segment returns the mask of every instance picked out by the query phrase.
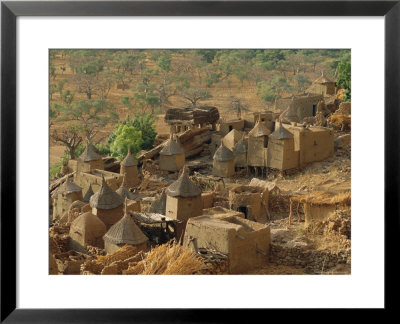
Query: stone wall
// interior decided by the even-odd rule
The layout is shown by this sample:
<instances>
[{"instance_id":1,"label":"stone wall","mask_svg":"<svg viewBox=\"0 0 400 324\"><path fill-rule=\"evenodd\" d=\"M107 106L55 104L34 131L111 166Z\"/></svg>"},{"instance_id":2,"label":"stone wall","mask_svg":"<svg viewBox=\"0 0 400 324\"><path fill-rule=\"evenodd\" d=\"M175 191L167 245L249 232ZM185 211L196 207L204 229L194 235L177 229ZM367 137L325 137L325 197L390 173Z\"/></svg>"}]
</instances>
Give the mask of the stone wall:
<instances>
[{"instance_id":1,"label":"stone wall","mask_svg":"<svg viewBox=\"0 0 400 324\"><path fill-rule=\"evenodd\" d=\"M339 265L351 265L351 249L342 250L336 253L326 250L311 250L307 249L302 246L297 246L289 247L275 244L271 244L270 255L269 262L277 265L296 266L305 268L307 273L316 274L331 270Z\"/></svg>"}]
</instances>

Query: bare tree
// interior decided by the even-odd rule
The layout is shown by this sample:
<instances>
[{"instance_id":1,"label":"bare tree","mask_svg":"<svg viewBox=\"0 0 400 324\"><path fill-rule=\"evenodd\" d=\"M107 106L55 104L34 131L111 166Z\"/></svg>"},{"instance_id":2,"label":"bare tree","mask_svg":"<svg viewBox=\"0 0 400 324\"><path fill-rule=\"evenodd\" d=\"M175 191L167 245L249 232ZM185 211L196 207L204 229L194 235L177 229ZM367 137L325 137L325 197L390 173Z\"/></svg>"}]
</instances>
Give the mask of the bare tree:
<instances>
[{"instance_id":1,"label":"bare tree","mask_svg":"<svg viewBox=\"0 0 400 324\"><path fill-rule=\"evenodd\" d=\"M58 130L57 129L53 130L51 137L52 137L53 141L63 144L66 148L70 159L76 159L76 150L82 142L83 138L82 139L80 127L76 125L70 124Z\"/></svg>"}]
</instances>

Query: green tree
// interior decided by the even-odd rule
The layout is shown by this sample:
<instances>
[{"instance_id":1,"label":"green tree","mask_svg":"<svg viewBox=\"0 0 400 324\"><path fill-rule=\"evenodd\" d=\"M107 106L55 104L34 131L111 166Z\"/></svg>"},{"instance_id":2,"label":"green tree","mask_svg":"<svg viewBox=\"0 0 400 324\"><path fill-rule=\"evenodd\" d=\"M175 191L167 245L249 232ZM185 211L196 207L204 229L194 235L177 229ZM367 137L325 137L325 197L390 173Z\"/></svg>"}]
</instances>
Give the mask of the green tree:
<instances>
[{"instance_id":1,"label":"green tree","mask_svg":"<svg viewBox=\"0 0 400 324\"><path fill-rule=\"evenodd\" d=\"M117 157L121 160L125 157L128 151L128 148L130 148L132 154L135 155L140 151L143 141L141 132L136 130L134 126L120 124L114 133L114 139L110 146L111 155Z\"/></svg>"},{"instance_id":2,"label":"green tree","mask_svg":"<svg viewBox=\"0 0 400 324\"><path fill-rule=\"evenodd\" d=\"M338 64L337 71L337 84L342 88L346 90L346 94L344 98L344 101L351 101L351 63L348 61L342 61Z\"/></svg>"},{"instance_id":3,"label":"green tree","mask_svg":"<svg viewBox=\"0 0 400 324\"><path fill-rule=\"evenodd\" d=\"M140 131L142 135L143 142L141 146L141 149L146 150L148 150L152 148L154 144L155 138L157 134L155 130L155 121L153 117L149 114L143 114L136 116L136 117L132 122L132 126L134 126L136 130Z\"/></svg>"},{"instance_id":4,"label":"green tree","mask_svg":"<svg viewBox=\"0 0 400 324\"><path fill-rule=\"evenodd\" d=\"M53 95L56 91L57 93L57 85L52 83L51 82L49 89L50 96L50 100L51 100L53 99Z\"/></svg>"},{"instance_id":5,"label":"green tree","mask_svg":"<svg viewBox=\"0 0 400 324\"><path fill-rule=\"evenodd\" d=\"M56 68L52 65L50 65L50 75L53 79L53 81L56 77Z\"/></svg>"},{"instance_id":6,"label":"green tree","mask_svg":"<svg viewBox=\"0 0 400 324\"><path fill-rule=\"evenodd\" d=\"M110 102L105 100L80 100L75 102L71 105L54 105L57 111L59 116L56 120L59 121L75 121L77 126L79 126L88 141L92 141L95 136L109 123L118 120L118 117L115 106Z\"/></svg>"},{"instance_id":7,"label":"green tree","mask_svg":"<svg viewBox=\"0 0 400 324\"><path fill-rule=\"evenodd\" d=\"M258 84L257 93L259 97L263 100L268 103L271 103L276 99L277 95L276 91L274 89L269 82L267 82L263 81Z\"/></svg>"},{"instance_id":8,"label":"green tree","mask_svg":"<svg viewBox=\"0 0 400 324\"><path fill-rule=\"evenodd\" d=\"M147 69L143 71L140 80L136 84L135 88L132 89L132 99L134 100L136 107L140 108L142 113L149 112L154 115L156 109L160 107L161 103L160 97L157 91L156 87L156 83L152 81L159 71L151 69Z\"/></svg>"},{"instance_id":9,"label":"green tree","mask_svg":"<svg viewBox=\"0 0 400 324\"><path fill-rule=\"evenodd\" d=\"M71 105L71 103L72 103L74 99L74 95L70 90L66 90L64 93L64 90L61 94L61 98L63 102L67 105Z\"/></svg>"},{"instance_id":10,"label":"green tree","mask_svg":"<svg viewBox=\"0 0 400 324\"><path fill-rule=\"evenodd\" d=\"M303 91L312 83L307 76L301 74L297 74L294 79L295 81L295 86L297 90L302 91Z\"/></svg>"}]
</instances>

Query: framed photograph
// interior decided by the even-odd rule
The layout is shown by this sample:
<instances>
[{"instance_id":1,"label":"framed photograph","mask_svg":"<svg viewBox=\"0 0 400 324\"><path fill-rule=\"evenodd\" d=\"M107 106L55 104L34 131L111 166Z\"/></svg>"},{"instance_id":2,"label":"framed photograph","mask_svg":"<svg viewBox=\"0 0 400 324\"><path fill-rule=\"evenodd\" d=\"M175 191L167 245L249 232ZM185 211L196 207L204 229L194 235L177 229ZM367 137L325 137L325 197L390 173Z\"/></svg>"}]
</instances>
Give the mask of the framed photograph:
<instances>
[{"instance_id":1,"label":"framed photograph","mask_svg":"<svg viewBox=\"0 0 400 324\"><path fill-rule=\"evenodd\" d=\"M41 322L61 323L110 322L223 322L237 314L287 308L392 308L393 301L388 297L396 281L390 257L391 239L398 235L399 123L400 2L394 1L66 1L2 1L1 12L1 321L6 323Z\"/></svg>"}]
</instances>

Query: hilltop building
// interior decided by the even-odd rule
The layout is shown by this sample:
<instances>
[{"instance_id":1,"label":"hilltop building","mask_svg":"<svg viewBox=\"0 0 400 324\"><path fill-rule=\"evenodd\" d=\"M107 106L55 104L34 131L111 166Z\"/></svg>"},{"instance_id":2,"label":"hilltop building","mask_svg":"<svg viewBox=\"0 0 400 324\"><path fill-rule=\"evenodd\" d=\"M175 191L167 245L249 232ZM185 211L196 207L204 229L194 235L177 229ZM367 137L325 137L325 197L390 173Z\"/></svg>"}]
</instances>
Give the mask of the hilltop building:
<instances>
[{"instance_id":1,"label":"hilltop building","mask_svg":"<svg viewBox=\"0 0 400 324\"><path fill-rule=\"evenodd\" d=\"M332 80L325 75L324 71L322 71L321 76L315 80L314 80L312 84L306 91L308 93L320 94L325 97L326 96L330 96L335 95L336 91L336 81Z\"/></svg>"}]
</instances>

